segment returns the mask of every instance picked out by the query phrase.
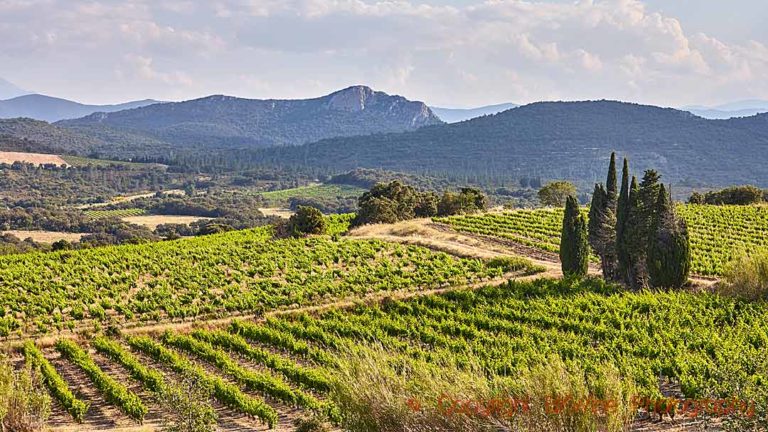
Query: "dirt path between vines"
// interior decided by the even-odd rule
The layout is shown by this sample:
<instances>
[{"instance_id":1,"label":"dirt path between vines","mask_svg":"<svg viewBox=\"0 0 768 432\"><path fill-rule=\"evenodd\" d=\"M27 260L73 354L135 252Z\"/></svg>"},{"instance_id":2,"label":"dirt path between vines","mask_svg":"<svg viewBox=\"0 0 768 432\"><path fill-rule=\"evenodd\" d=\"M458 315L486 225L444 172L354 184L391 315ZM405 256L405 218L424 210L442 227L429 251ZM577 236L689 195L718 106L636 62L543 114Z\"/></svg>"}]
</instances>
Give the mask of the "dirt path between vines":
<instances>
[{"instance_id":1,"label":"dirt path between vines","mask_svg":"<svg viewBox=\"0 0 768 432\"><path fill-rule=\"evenodd\" d=\"M434 222L430 219L417 219L394 224L369 225L353 229L348 235L357 238L374 238L392 242L417 245L459 256L488 259L504 256L515 256L524 257L530 260L535 264L547 268L546 272L537 276L558 278L562 277L561 265L557 254L521 244L509 239L478 234L473 234L460 232L447 225ZM689 278L694 289L709 289L719 280L715 278L700 277L695 275ZM598 265L590 262L589 274L594 275L600 275L601 271Z\"/></svg>"}]
</instances>

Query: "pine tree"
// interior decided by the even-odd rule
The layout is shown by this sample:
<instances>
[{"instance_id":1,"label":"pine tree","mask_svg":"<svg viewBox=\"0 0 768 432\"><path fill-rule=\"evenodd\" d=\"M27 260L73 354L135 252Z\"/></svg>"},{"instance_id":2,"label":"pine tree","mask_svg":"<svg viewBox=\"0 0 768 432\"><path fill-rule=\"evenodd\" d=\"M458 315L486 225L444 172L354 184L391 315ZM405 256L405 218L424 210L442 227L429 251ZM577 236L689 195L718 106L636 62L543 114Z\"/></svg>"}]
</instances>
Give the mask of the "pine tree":
<instances>
[{"instance_id":1,"label":"pine tree","mask_svg":"<svg viewBox=\"0 0 768 432\"><path fill-rule=\"evenodd\" d=\"M560 249L560 256L563 274L567 276L581 277L586 275L588 271L589 257L589 247L587 229L587 223L584 216L580 213L578 203L575 197L569 196L566 201Z\"/></svg>"},{"instance_id":2,"label":"pine tree","mask_svg":"<svg viewBox=\"0 0 768 432\"><path fill-rule=\"evenodd\" d=\"M647 265L650 285L656 288L680 288L687 282L691 265L690 243L686 224L684 220L678 219L670 193L661 184L655 210L653 225L648 247Z\"/></svg>"},{"instance_id":3,"label":"pine tree","mask_svg":"<svg viewBox=\"0 0 768 432\"><path fill-rule=\"evenodd\" d=\"M629 275L631 263L627 247L627 236L626 227L629 214L630 204L630 189L629 180L630 182L628 160L625 158L623 162L622 179L621 187L617 202L616 215L616 245L615 249L617 253L618 266L616 279L629 285L630 279Z\"/></svg>"}]
</instances>

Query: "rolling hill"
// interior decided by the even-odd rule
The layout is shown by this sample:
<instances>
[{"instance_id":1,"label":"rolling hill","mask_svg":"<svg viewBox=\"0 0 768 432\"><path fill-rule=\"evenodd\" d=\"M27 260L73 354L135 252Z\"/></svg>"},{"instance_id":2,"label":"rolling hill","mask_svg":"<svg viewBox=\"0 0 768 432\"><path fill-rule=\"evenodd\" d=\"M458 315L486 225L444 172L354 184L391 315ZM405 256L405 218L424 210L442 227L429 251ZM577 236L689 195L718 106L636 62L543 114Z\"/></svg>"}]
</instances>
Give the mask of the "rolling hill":
<instances>
[{"instance_id":1,"label":"rolling hill","mask_svg":"<svg viewBox=\"0 0 768 432\"><path fill-rule=\"evenodd\" d=\"M726 120L707 120L679 110L610 101L552 102L537 103L460 123L427 127L408 133L329 139L299 147L267 149L257 153L254 158L260 163L305 166L341 171L362 167L470 178L505 178L513 180L528 176L570 179L587 185L603 177L608 156L613 149L631 158L633 171L641 175L643 169L654 167L663 174L665 181L689 185L722 185L746 183L768 186L768 113L750 118Z\"/></svg>"},{"instance_id":2,"label":"rolling hill","mask_svg":"<svg viewBox=\"0 0 768 432\"><path fill-rule=\"evenodd\" d=\"M88 105L64 99L37 94L29 94L6 100L0 100L0 118L29 118L53 122L64 119L79 118L97 112L111 112L141 107L157 103L159 101L149 100L136 101L114 105Z\"/></svg>"},{"instance_id":3,"label":"rolling hill","mask_svg":"<svg viewBox=\"0 0 768 432\"><path fill-rule=\"evenodd\" d=\"M362 86L354 86L319 98L302 100L254 100L223 96L212 96L183 102L159 104L113 113L96 113L80 119L63 121L56 124L109 141L127 141L138 136L164 142L177 149L196 149L259 148L272 146L297 145L326 138L412 130L441 122L424 103L411 101L399 96L393 96Z\"/></svg>"}]
</instances>

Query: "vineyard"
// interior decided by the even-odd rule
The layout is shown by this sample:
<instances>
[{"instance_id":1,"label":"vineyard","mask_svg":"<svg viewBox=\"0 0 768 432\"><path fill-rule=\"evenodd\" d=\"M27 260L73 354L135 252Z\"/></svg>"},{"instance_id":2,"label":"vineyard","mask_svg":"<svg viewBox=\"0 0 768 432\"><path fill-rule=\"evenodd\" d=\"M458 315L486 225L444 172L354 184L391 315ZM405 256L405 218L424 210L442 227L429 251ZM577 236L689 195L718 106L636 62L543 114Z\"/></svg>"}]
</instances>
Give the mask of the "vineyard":
<instances>
[{"instance_id":1,"label":"vineyard","mask_svg":"<svg viewBox=\"0 0 768 432\"><path fill-rule=\"evenodd\" d=\"M137 216L141 216L146 214L146 210L137 208L133 208L131 209L100 210L86 210L85 213L89 218L94 219L115 218L119 218Z\"/></svg>"},{"instance_id":2,"label":"vineyard","mask_svg":"<svg viewBox=\"0 0 768 432\"><path fill-rule=\"evenodd\" d=\"M151 394L162 393L182 376L193 376L202 383L218 408L245 416L269 428L276 425L296 407L337 421L343 414L328 395L336 376L338 352L356 351L375 343L405 364L451 364L461 369L479 363L487 376L502 383L529 367L546 362L554 356L580 364L588 374L609 364L634 383L637 395L660 397L660 377L677 385L687 398L753 397L765 391L768 366L768 308L764 303L748 304L718 296L680 292L656 293L630 293L592 279L577 283L543 279L531 282L511 282L500 287L452 291L442 294L315 313L298 313L272 317L262 321L237 320L227 325L184 332L169 331L152 335L99 336L92 340L88 349L63 338L54 346L71 365L83 370L100 396L127 418L140 423L153 401L133 393L131 383L116 381L105 370L119 370ZM42 370L48 390L75 421L89 421L88 405L95 401L80 399L38 348L28 342L23 349L28 362Z\"/></svg>"},{"instance_id":3,"label":"vineyard","mask_svg":"<svg viewBox=\"0 0 768 432\"><path fill-rule=\"evenodd\" d=\"M524 260L486 262L476 259L462 259L415 246L407 246L375 240L351 240L328 236L300 239L273 240L270 227L180 240L140 245L126 245L74 251L39 253L0 257L0 336L47 333L82 328L88 322L93 325L118 325L225 316L238 313L253 314L286 307L321 303L383 291L414 291L474 283L498 277L509 271L531 269ZM338 230L343 228L349 216L340 216L332 220L331 226Z\"/></svg>"},{"instance_id":4,"label":"vineyard","mask_svg":"<svg viewBox=\"0 0 768 432\"><path fill-rule=\"evenodd\" d=\"M726 266L738 253L768 246L768 206L733 206L681 205L678 208L679 215L687 221L692 247L692 269L695 274L707 276L716 276L722 274ZM559 249L560 235L562 220L562 209L538 209L536 210L520 210L496 214L470 215L435 219L436 222L445 223L462 232L500 237L556 254Z\"/></svg>"},{"instance_id":5,"label":"vineyard","mask_svg":"<svg viewBox=\"0 0 768 432\"><path fill-rule=\"evenodd\" d=\"M313 199L345 198L356 199L367 190L355 186L328 184L326 185L313 185L289 189L265 192L261 193L262 197L273 206L285 206L290 198Z\"/></svg>"}]
</instances>

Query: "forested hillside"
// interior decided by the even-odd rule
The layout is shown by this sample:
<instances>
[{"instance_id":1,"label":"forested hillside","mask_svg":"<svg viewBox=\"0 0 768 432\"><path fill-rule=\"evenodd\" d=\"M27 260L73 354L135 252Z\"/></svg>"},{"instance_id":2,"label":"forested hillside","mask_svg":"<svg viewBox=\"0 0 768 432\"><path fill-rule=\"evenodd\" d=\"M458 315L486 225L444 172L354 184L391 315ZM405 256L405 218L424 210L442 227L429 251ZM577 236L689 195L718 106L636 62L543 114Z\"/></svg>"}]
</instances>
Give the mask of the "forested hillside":
<instances>
[{"instance_id":1,"label":"forested hillside","mask_svg":"<svg viewBox=\"0 0 768 432\"><path fill-rule=\"evenodd\" d=\"M682 111L611 101L557 102L538 103L457 124L428 127L407 133L331 139L299 147L268 149L255 156L259 163L301 165L340 171L360 167L453 176L506 178L539 177L547 179L562 178L591 183L602 176L601 170L612 150L630 156L640 170L655 167L665 174L665 181L690 185L722 185L742 183L768 185L768 115L728 120L707 120Z\"/></svg>"},{"instance_id":2,"label":"forested hillside","mask_svg":"<svg viewBox=\"0 0 768 432\"><path fill-rule=\"evenodd\" d=\"M223 96L213 96L184 102L161 104L113 113L97 113L80 119L60 122L59 125L96 136L106 141L115 142L135 139L140 136L170 144L177 149L250 148L301 144L326 138L413 130L422 126L442 123L424 103L411 101L399 96L391 96L363 86L355 86L319 98L303 100L254 100Z\"/></svg>"}]
</instances>

